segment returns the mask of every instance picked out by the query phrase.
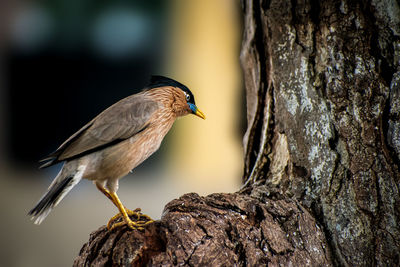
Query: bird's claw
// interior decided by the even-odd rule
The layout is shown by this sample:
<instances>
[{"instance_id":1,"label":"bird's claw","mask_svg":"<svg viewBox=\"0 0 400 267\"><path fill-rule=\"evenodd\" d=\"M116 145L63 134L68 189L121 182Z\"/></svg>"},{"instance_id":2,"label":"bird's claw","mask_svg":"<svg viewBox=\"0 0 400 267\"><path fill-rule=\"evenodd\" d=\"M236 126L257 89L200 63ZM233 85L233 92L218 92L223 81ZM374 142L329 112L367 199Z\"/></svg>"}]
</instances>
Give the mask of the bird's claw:
<instances>
[{"instance_id":1,"label":"bird's claw","mask_svg":"<svg viewBox=\"0 0 400 267\"><path fill-rule=\"evenodd\" d=\"M133 211L126 208L125 209L126 211L128 216L134 216L138 217L135 219L138 220L140 219L141 210L142 209L138 208ZM119 213L115 215L109 220L108 225L117 220L124 217L123 216L121 213Z\"/></svg>"},{"instance_id":2,"label":"bird's claw","mask_svg":"<svg viewBox=\"0 0 400 267\"><path fill-rule=\"evenodd\" d=\"M150 216L141 213L141 209L139 208L138 208L133 211L125 208L126 211L129 218L124 218L123 214L119 213L112 217L109 221L107 225L107 227L110 231L118 227L125 225L132 229L144 230L144 228L143 227L155 221L148 217ZM135 216L134 221L129 217L131 216ZM122 221L118 220L122 219Z\"/></svg>"},{"instance_id":3,"label":"bird's claw","mask_svg":"<svg viewBox=\"0 0 400 267\"><path fill-rule=\"evenodd\" d=\"M153 220L144 222L142 221L137 221L135 222L131 220L127 221L124 220L124 221L113 224L109 230L111 231L116 228L119 227L126 225L130 228L134 230L144 230L144 226L148 225L149 224L154 222Z\"/></svg>"}]
</instances>

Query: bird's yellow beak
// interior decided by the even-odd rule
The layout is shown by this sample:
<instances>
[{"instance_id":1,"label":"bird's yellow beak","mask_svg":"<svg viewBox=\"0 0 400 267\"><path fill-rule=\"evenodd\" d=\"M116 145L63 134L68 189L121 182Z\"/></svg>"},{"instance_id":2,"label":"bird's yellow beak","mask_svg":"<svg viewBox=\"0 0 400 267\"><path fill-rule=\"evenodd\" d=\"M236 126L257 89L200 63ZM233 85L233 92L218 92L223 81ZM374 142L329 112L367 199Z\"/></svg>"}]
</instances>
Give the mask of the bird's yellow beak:
<instances>
[{"instance_id":1,"label":"bird's yellow beak","mask_svg":"<svg viewBox=\"0 0 400 267\"><path fill-rule=\"evenodd\" d=\"M195 115L203 119L205 119L205 115L198 109L196 105L192 103L188 103L189 107L194 115Z\"/></svg>"},{"instance_id":2,"label":"bird's yellow beak","mask_svg":"<svg viewBox=\"0 0 400 267\"><path fill-rule=\"evenodd\" d=\"M205 119L206 118L203 112L201 111L197 108L195 113L193 114L203 119Z\"/></svg>"}]
</instances>

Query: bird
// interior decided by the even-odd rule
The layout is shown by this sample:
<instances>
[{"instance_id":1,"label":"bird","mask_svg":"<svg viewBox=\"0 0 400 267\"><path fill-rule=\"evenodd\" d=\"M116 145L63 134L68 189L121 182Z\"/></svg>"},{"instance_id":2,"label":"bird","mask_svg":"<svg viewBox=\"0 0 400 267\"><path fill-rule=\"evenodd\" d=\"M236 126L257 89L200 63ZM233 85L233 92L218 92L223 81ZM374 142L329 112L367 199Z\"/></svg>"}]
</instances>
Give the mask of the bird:
<instances>
[{"instance_id":1,"label":"bird","mask_svg":"<svg viewBox=\"0 0 400 267\"><path fill-rule=\"evenodd\" d=\"M140 213L140 208L133 211L126 208L121 202L117 194L120 179L126 175L158 150L165 136L171 128L177 118L190 114L193 114L205 120L205 114L197 108L193 94L188 87L173 79L158 75L153 75L147 86L138 93L129 96L117 102L106 109L72 135L47 157L41 160L43 164L38 168L45 168L63 161L63 166L48 188L46 192L28 213L35 224L40 224L60 202L72 188L78 184L82 178L91 180L97 188L101 192L118 208L119 213L110 219L107 225L109 230L125 225L132 229L142 229L146 225L154 221L148 216ZM136 216L137 220L133 221L129 216Z\"/></svg>"}]
</instances>

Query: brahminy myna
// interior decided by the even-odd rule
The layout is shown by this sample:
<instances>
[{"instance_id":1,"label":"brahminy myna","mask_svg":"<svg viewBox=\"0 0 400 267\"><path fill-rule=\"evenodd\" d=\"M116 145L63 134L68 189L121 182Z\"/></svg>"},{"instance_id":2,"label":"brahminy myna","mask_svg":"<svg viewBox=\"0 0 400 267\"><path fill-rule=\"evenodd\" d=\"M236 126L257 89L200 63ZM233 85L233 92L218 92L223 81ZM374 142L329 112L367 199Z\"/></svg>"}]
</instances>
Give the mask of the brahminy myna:
<instances>
[{"instance_id":1,"label":"brahminy myna","mask_svg":"<svg viewBox=\"0 0 400 267\"><path fill-rule=\"evenodd\" d=\"M63 161L63 167L50 185L47 191L33 209L29 211L36 224L40 224L50 212L79 181L83 178L91 180L102 193L110 199L119 210L119 214L111 218L107 226L110 230L119 226L126 225L133 229L142 229L147 224L153 222L148 216L140 213L140 209L133 211L126 209L116 194L119 184L119 179L126 175L150 156L159 148L162 141L178 117L193 114L205 120L204 114L196 106L193 94L186 86L172 79L161 76L152 76L149 85L140 92L127 97L114 104L106 109L66 140L58 149L42 160L43 164L40 168L47 167ZM117 219L122 217L122 222L114 223ZM131 220L130 216L136 216L136 221Z\"/></svg>"}]
</instances>

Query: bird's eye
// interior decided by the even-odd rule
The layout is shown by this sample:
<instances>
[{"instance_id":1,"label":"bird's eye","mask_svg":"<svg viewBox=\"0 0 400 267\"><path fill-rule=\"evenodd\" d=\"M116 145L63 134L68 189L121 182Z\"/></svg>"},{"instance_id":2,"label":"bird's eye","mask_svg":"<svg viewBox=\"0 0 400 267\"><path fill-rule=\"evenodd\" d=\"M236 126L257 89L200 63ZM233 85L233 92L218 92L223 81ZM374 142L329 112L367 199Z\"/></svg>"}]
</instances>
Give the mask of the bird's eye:
<instances>
[{"instance_id":1,"label":"bird's eye","mask_svg":"<svg viewBox=\"0 0 400 267\"><path fill-rule=\"evenodd\" d=\"M190 95L185 92L184 93L187 101L191 100L190 99Z\"/></svg>"}]
</instances>

